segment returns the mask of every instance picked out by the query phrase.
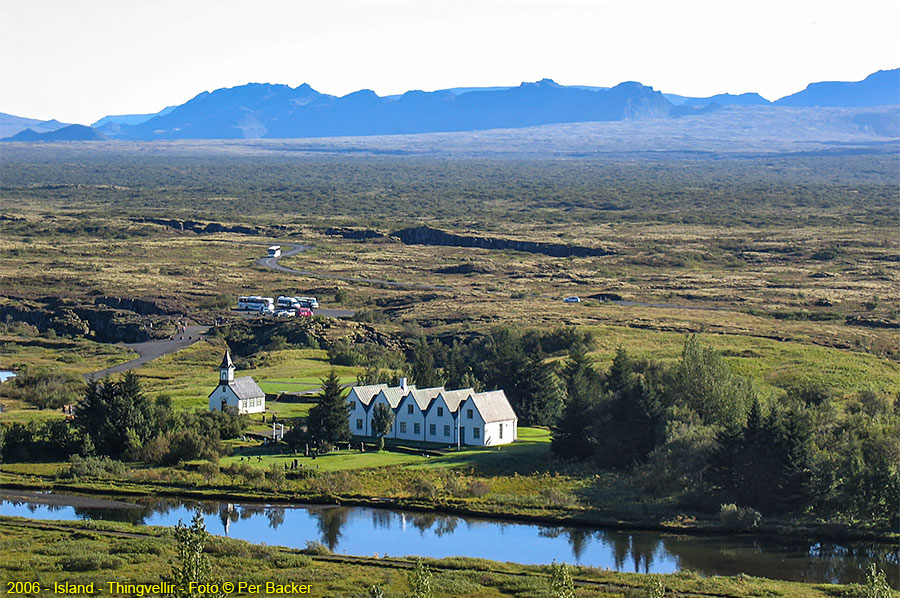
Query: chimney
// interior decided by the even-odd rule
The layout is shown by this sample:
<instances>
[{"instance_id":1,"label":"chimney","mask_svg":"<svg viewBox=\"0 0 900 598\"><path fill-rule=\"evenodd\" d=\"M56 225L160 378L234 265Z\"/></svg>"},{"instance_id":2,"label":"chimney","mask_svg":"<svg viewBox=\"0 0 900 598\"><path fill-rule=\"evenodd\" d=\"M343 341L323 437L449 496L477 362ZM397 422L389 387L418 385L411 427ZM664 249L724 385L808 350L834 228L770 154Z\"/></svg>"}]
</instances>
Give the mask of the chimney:
<instances>
[{"instance_id":1,"label":"chimney","mask_svg":"<svg viewBox=\"0 0 900 598\"><path fill-rule=\"evenodd\" d=\"M407 390L407 379L406 377L402 377L401 379L400 377L400 387L401 391L406 392Z\"/></svg>"}]
</instances>

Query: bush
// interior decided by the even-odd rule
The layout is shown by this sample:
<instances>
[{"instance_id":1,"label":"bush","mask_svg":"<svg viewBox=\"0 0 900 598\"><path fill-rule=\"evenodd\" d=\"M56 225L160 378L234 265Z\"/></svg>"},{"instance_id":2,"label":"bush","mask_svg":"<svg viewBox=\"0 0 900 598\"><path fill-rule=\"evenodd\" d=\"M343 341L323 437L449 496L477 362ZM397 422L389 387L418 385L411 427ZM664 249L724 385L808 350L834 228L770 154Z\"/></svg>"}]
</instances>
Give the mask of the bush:
<instances>
[{"instance_id":1,"label":"bush","mask_svg":"<svg viewBox=\"0 0 900 598\"><path fill-rule=\"evenodd\" d=\"M125 467L123 463L119 461L113 460L105 456L98 457L94 456L82 457L74 454L71 458L69 468L62 473L62 477L72 478L77 477L110 478L122 476L125 471Z\"/></svg>"},{"instance_id":2,"label":"bush","mask_svg":"<svg viewBox=\"0 0 900 598\"><path fill-rule=\"evenodd\" d=\"M42 368L30 368L5 384L0 389L3 395L13 399L25 401L41 409L57 409L67 404L76 404L82 398L84 390L84 383L80 376L75 374Z\"/></svg>"},{"instance_id":3,"label":"bush","mask_svg":"<svg viewBox=\"0 0 900 598\"><path fill-rule=\"evenodd\" d=\"M750 507L738 507L734 504L723 504L720 509L719 516L720 520L725 527L731 530L740 531L747 531L757 529L761 522L762 516L758 511Z\"/></svg>"},{"instance_id":4,"label":"bush","mask_svg":"<svg viewBox=\"0 0 900 598\"><path fill-rule=\"evenodd\" d=\"M117 569L124 565L124 561L116 557L105 555L79 555L75 556L70 556L60 559L59 563L64 571L91 571L103 569Z\"/></svg>"},{"instance_id":5,"label":"bush","mask_svg":"<svg viewBox=\"0 0 900 598\"><path fill-rule=\"evenodd\" d=\"M491 489L490 485L486 482L481 480L474 480L469 483L468 490L470 494L474 497L479 498L483 497L490 493Z\"/></svg>"},{"instance_id":6,"label":"bush","mask_svg":"<svg viewBox=\"0 0 900 598\"><path fill-rule=\"evenodd\" d=\"M326 546L320 542L311 540L306 543L304 548L300 551L302 554L311 555L319 555L319 556L331 554L331 550Z\"/></svg>"}]
</instances>

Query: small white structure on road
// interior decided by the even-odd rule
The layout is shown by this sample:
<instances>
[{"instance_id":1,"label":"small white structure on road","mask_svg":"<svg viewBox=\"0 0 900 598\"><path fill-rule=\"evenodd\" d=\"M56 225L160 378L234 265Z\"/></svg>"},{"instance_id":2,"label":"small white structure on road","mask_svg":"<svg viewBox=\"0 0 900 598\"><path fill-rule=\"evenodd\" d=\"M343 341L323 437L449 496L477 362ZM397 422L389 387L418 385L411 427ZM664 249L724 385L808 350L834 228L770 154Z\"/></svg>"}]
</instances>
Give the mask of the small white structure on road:
<instances>
[{"instance_id":1,"label":"small white structure on road","mask_svg":"<svg viewBox=\"0 0 900 598\"><path fill-rule=\"evenodd\" d=\"M235 367L230 356L230 352L226 350L225 355L219 369L220 373L219 385L208 397L210 411L223 411L226 405L235 408L239 414L265 413L265 393L250 376L234 378Z\"/></svg>"}]
</instances>

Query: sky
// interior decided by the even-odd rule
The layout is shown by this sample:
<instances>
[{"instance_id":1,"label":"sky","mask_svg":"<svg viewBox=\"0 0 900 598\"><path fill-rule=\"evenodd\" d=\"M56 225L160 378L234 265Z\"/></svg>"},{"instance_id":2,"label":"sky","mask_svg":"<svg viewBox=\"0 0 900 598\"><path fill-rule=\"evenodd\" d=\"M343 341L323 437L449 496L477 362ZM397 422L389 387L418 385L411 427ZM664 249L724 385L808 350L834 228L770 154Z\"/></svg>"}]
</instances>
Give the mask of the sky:
<instances>
[{"instance_id":1,"label":"sky","mask_svg":"<svg viewBox=\"0 0 900 598\"><path fill-rule=\"evenodd\" d=\"M0 0L0 112L87 125L108 114L154 113L168 105L181 104L201 92L255 82L310 85L321 92L339 95L370 88L380 95L455 87L511 85L548 78L565 85L612 86L631 79L667 93L695 96L754 91L772 100L804 89L809 82L828 80L857 81L877 70L900 67L900 46L897 42L900 2L876 0L540 0Z\"/></svg>"}]
</instances>

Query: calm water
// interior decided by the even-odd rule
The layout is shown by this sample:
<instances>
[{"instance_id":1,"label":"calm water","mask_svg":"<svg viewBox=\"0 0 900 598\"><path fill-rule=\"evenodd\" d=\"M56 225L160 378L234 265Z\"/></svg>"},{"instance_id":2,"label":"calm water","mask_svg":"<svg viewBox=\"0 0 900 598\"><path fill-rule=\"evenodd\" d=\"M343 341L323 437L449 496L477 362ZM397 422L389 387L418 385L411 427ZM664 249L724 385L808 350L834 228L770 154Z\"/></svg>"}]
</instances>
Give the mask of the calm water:
<instances>
[{"instance_id":1,"label":"calm water","mask_svg":"<svg viewBox=\"0 0 900 598\"><path fill-rule=\"evenodd\" d=\"M108 519L149 525L172 526L180 520L189 521L197 504L206 515L207 529L212 533L255 542L300 548L310 540L320 541L338 554L391 556L418 555L431 557L466 556L530 564L548 563L554 560L630 572L668 573L688 569L706 575L729 575L744 573L755 576L816 582L845 583L863 580L866 566L874 561L885 570L893 586L900 587L900 547L874 543L839 544L791 539L754 538L739 536L689 536L638 531L634 532L500 522L468 517L356 507L291 506L169 500L141 501L138 508L91 508L40 504L26 500L0 500L0 514L42 519Z\"/></svg>"}]
</instances>

